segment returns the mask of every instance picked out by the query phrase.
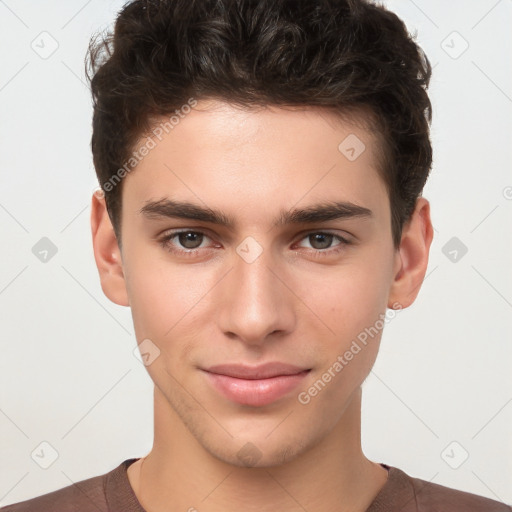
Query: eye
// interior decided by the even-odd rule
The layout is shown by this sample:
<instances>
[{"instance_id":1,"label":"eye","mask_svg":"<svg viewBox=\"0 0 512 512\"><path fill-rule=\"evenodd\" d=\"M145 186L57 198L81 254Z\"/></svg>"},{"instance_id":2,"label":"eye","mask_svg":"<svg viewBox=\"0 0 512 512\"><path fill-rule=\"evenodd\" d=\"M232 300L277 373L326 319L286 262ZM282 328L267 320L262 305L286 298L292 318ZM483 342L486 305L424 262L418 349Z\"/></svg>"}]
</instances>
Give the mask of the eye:
<instances>
[{"instance_id":1,"label":"eye","mask_svg":"<svg viewBox=\"0 0 512 512\"><path fill-rule=\"evenodd\" d=\"M310 233L301 240L308 241L312 249L319 251L324 251L331 248L346 245L350 243L347 239L335 234L324 232L317 232L313 233ZM334 241L339 241L333 246L333 241Z\"/></svg>"},{"instance_id":2,"label":"eye","mask_svg":"<svg viewBox=\"0 0 512 512\"><path fill-rule=\"evenodd\" d=\"M331 234L325 233L315 233L313 234L309 234L305 239L311 244L312 248L320 250L327 249L331 246L335 237Z\"/></svg>"},{"instance_id":3,"label":"eye","mask_svg":"<svg viewBox=\"0 0 512 512\"><path fill-rule=\"evenodd\" d=\"M186 232L182 232L175 235L177 237L178 241L181 245L187 249L195 249L201 246L204 238L204 234L197 232L190 231Z\"/></svg>"},{"instance_id":4,"label":"eye","mask_svg":"<svg viewBox=\"0 0 512 512\"><path fill-rule=\"evenodd\" d=\"M202 245L205 240L209 240L209 237L204 233L200 231L188 230L183 230L181 231L175 231L169 232L160 239L160 245L171 252L182 253L192 253L201 248L206 248Z\"/></svg>"},{"instance_id":5,"label":"eye","mask_svg":"<svg viewBox=\"0 0 512 512\"><path fill-rule=\"evenodd\" d=\"M169 231L158 241L162 247L168 251L178 256L187 256L191 257L195 256L204 255L204 250L209 250L219 246L215 246L211 238L202 231L187 229ZM337 234L326 232L310 232L304 236L299 241L298 246L304 248L309 253L316 257L331 256L340 252L348 245L350 245L351 241Z\"/></svg>"}]
</instances>

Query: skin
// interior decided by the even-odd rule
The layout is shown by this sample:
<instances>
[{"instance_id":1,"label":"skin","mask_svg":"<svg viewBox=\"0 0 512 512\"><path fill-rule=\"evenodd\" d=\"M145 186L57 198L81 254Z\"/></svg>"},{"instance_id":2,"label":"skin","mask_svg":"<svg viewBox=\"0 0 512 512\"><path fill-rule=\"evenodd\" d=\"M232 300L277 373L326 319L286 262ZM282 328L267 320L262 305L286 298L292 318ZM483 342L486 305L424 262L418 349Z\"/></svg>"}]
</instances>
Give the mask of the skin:
<instances>
[{"instance_id":1,"label":"skin","mask_svg":"<svg viewBox=\"0 0 512 512\"><path fill-rule=\"evenodd\" d=\"M366 458L361 447L361 386L377 358L381 331L305 406L298 401L298 393L309 388L346 352L361 331L373 325L388 308L406 308L415 300L427 268L429 250L433 234L428 201L420 196L413 214L403 230L400 248L393 247L388 193L378 174L377 140L359 123L342 122L322 109L269 107L250 112L219 101L201 101L123 180L121 251L101 196L93 195L91 219L94 253L104 293L116 304L131 307L137 343L149 338L161 353L147 368L154 383L154 445L149 454L130 466L127 475L137 497L147 512L198 510L202 511L365 511L386 482L387 470ZM217 393L200 368L223 363L243 363L251 366L276 360L311 370L298 388L273 403L258 407L240 405ZM173 218L148 219L139 212L147 202L164 198L189 202L225 213L236 221L231 228L196 220ZM346 201L371 209L372 217L358 217L303 224L272 225L281 212L310 206L327 201ZM355 134L367 147L357 159L351 162L337 147L350 134ZM248 264L235 250L250 235L263 249L258 258ZM165 248L159 241L174 228L206 233L193 244L175 236ZM352 241L346 246L335 237L318 242L312 234L327 232ZM237 454L249 442L255 460L249 463Z\"/></svg>"}]
</instances>

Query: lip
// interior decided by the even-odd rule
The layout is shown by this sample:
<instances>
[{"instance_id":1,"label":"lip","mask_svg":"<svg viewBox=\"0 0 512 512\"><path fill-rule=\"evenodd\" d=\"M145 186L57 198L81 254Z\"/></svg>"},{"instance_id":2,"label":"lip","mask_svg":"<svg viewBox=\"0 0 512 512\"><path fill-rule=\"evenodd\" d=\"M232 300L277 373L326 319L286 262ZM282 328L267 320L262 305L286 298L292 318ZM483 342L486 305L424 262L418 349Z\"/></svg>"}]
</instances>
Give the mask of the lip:
<instances>
[{"instance_id":1,"label":"lip","mask_svg":"<svg viewBox=\"0 0 512 512\"><path fill-rule=\"evenodd\" d=\"M244 365L227 364L213 366L203 371L214 388L230 400L243 405L258 406L268 405L283 397L299 385L306 376L311 371L297 366L276 362L253 367Z\"/></svg>"}]
</instances>

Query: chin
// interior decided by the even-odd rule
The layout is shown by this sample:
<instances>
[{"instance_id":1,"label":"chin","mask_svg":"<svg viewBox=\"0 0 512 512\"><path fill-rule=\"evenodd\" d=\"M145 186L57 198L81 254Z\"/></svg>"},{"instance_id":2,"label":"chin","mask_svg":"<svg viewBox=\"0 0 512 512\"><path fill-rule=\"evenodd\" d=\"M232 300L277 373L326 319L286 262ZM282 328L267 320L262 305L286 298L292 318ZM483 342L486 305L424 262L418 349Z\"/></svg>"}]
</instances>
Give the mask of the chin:
<instances>
[{"instance_id":1,"label":"chin","mask_svg":"<svg viewBox=\"0 0 512 512\"><path fill-rule=\"evenodd\" d=\"M292 461L312 447L315 443L306 443L304 438L299 438L293 439L288 432L283 431L286 435L280 437L276 435L274 439L269 439L267 434L257 437L242 436L238 438L234 438L229 442L220 443L215 439L198 439L198 441L203 447L207 451L216 459L230 465L242 468L269 468L283 465Z\"/></svg>"}]
</instances>

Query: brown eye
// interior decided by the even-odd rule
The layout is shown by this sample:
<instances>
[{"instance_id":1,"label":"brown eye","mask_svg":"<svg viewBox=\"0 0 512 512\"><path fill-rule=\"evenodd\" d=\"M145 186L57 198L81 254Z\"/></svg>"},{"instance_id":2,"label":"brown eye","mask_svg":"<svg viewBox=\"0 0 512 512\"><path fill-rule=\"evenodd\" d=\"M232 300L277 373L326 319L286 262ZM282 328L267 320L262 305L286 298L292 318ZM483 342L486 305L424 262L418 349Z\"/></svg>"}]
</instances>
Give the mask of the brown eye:
<instances>
[{"instance_id":1,"label":"brown eye","mask_svg":"<svg viewBox=\"0 0 512 512\"><path fill-rule=\"evenodd\" d=\"M200 231L190 230L183 230L181 231L176 231L168 232L159 242L163 248L173 253L181 255L187 255L191 256L207 248L203 243L211 239L207 235Z\"/></svg>"},{"instance_id":2,"label":"brown eye","mask_svg":"<svg viewBox=\"0 0 512 512\"><path fill-rule=\"evenodd\" d=\"M184 232L177 234L179 242L184 248L189 249L195 249L199 247L203 241L204 237L202 233L190 231L186 231L188 232Z\"/></svg>"},{"instance_id":3,"label":"brown eye","mask_svg":"<svg viewBox=\"0 0 512 512\"><path fill-rule=\"evenodd\" d=\"M308 237L310 243L313 248L319 250L326 249L330 247L334 239L334 235L326 233L316 233L314 234L310 234Z\"/></svg>"},{"instance_id":4,"label":"brown eye","mask_svg":"<svg viewBox=\"0 0 512 512\"><path fill-rule=\"evenodd\" d=\"M307 250L307 253L316 258L329 257L333 257L343 252L352 242L341 235L322 231L318 231L305 234L299 243L299 247Z\"/></svg>"}]
</instances>

